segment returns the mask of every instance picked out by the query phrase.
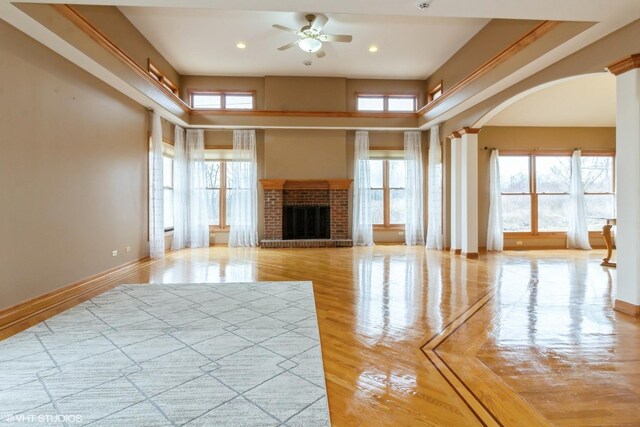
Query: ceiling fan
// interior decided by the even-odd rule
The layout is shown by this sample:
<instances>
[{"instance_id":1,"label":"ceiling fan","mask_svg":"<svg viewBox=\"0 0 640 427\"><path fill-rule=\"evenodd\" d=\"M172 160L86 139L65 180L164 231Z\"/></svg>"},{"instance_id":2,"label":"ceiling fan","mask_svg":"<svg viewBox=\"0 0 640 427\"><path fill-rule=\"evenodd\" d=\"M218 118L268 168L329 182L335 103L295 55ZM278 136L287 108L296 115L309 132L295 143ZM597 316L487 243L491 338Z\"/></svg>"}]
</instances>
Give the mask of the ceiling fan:
<instances>
[{"instance_id":1,"label":"ceiling fan","mask_svg":"<svg viewBox=\"0 0 640 427\"><path fill-rule=\"evenodd\" d=\"M328 21L326 16L319 14L307 14L304 18L309 22L299 30L292 29L278 24L273 25L274 28L296 34L299 39L277 49L283 51L297 45L305 52L315 53L318 58L323 58L326 54L323 49L323 42L345 42L347 43L352 41L352 35L339 35L321 34L321 31Z\"/></svg>"}]
</instances>

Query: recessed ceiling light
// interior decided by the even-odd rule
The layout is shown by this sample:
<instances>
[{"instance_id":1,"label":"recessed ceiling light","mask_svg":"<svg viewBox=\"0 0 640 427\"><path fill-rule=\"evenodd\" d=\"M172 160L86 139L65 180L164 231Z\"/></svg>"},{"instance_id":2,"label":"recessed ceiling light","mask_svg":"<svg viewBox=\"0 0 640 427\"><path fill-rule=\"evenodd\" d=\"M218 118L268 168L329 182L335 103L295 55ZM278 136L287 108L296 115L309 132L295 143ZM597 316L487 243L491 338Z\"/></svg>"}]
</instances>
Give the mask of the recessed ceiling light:
<instances>
[{"instance_id":1,"label":"recessed ceiling light","mask_svg":"<svg viewBox=\"0 0 640 427\"><path fill-rule=\"evenodd\" d=\"M236 45L237 48L240 49L244 49L246 48L246 44L243 42L238 42Z\"/></svg>"},{"instance_id":2,"label":"recessed ceiling light","mask_svg":"<svg viewBox=\"0 0 640 427\"><path fill-rule=\"evenodd\" d=\"M378 51L378 47L375 45L373 45L369 47L369 51L370 53L374 53Z\"/></svg>"}]
</instances>

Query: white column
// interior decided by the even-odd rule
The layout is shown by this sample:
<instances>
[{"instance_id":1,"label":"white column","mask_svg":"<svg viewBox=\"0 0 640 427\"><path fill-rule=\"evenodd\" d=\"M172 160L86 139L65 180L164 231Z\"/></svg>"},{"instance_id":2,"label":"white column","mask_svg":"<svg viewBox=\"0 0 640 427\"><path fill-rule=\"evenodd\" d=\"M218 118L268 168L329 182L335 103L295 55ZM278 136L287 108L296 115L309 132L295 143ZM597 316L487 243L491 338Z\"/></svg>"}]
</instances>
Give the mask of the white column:
<instances>
[{"instance_id":1,"label":"white column","mask_svg":"<svg viewBox=\"0 0 640 427\"><path fill-rule=\"evenodd\" d=\"M462 189L461 194L462 198L461 203L461 243L462 255L474 259L478 257L478 150L478 135L479 129L465 128L459 132L461 135L461 153Z\"/></svg>"},{"instance_id":2,"label":"white column","mask_svg":"<svg viewBox=\"0 0 640 427\"><path fill-rule=\"evenodd\" d=\"M626 67L616 70L611 65L610 70L617 75L616 149L617 161L616 175L617 191L617 231L616 235L617 279L617 299L615 303L615 309L629 314L640 315L640 68L640 59L634 63L633 58L629 58Z\"/></svg>"},{"instance_id":3,"label":"white column","mask_svg":"<svg viewBox=\"0 0 640 427\"><path fill-rule=\"evenodd\" d=\"M461 146L461 136L456 132L450 136L451 169L450 200L451 209L450 223L451 237L450 241L451 251L458 255L461 253L462 244L461 233L462 218L461 214L462 192L462 169Z\"/></svg>"}]
</instances>

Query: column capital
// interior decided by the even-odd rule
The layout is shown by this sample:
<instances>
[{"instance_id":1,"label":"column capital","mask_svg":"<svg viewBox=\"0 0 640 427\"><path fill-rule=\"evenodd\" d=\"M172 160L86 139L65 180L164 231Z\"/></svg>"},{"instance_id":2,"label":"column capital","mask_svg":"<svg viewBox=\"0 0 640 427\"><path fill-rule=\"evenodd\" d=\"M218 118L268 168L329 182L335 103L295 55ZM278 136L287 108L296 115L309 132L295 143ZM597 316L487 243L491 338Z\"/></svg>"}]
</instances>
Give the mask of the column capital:
<instances>
[{"instance_id":1,"label":"column capital","mask_svg":"<svg viewBox=\"0 0 640 427\"><path fill-rule=\"evenodd\" d=\"M455 131L448 136L446 137L449 139L458 139L462 136L461 135L459 132Z\"/></svg>"},{"instance_id":2,"label":"column capital","mask_svg":"<svg viewBox=\"0 0 640 427\"><path fill-rule=\"evenodd\" d=\"M471 134L479 134L481 130L481 128L472 128L466 127L456 132L460 134L460 135Z\"/></svg>"},{"instance_id":3,"label":"column capital","mask_svg":"<svg viewBox=\"0 0 640 427\"><path fill-rule=\"evenodd\" d=\"M630 55L606 67L605 69L616 76L623 74L634 69L640 68L640 53L631 55Z\"/></svg>"}]
</instances>

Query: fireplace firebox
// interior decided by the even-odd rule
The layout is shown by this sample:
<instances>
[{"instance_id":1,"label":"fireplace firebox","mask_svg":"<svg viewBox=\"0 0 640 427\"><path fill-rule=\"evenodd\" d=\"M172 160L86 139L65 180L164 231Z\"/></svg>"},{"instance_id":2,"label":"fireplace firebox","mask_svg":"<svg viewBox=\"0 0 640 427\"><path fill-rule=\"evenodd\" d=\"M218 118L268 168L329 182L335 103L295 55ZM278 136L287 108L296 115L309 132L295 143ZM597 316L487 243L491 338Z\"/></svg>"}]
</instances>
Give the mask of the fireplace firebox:
<instances>
[{"instance_id":1,"label":"fireplace firebox","mask_svg":"<svg viewBox=\"0 0 640 427\"><path fill-rule=\"evenodd\" d=\"M331 228L330 219L330 206L285 206L283 209L283 240L308 239L330 239L330 232Z\"/></svg>"}]
</instances>

